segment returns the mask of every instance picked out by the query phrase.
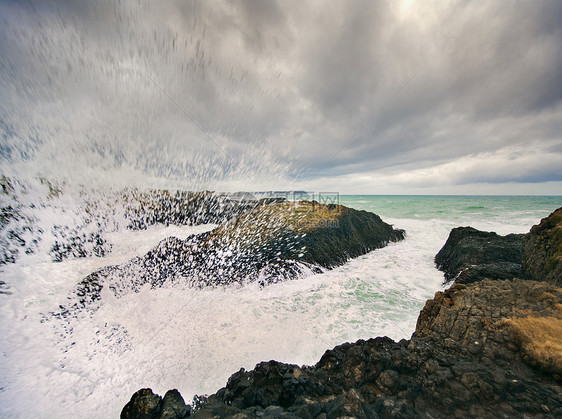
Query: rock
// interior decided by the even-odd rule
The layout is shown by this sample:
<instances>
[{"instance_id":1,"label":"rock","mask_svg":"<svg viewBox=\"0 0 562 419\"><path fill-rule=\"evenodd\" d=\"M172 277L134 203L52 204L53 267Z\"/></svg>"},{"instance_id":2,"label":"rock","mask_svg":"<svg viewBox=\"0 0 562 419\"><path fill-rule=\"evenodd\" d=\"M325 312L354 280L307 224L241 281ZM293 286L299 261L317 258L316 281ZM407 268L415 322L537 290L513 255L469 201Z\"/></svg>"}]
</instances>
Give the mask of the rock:
<instances>
[{"instance_id":1,"label":"rock","mask_svg":"<svg viewBox=\"0 0 562 419\"><path fill-rule=\"evenodd\" d=\"M154 394L151 389L147 388L138 391L133 395L131 399L124 407L120 415L121 419L180 419L190 416L191 407L185 403L178 390L169 390L165 395L163 399L158 395Z\"/></svg>"},{"instance_id":2,"label":"rock","mask_svg":"<svg viewBox=\"0 0 562 419\"><path fill-rule=\"evenodd\" d=\"M445 292L440 292L423 308L412 340L397 343L385 337L344 344L326 352L314 367L299 367L273 361L258 364L253 371L241 370L230 378L226 386L203 402L202 411L217 411L219 405L231 406L248 417L255 417L252 409L276 410L277 417L282 417L280 409L287 413L299 411L299 417L391 417L488 417L504 411L504 417L541 416L547 411L554 416L562 414L562 399L559 377L545 373L528 361L518 338L509 325L509 319L531 316L552 316L558 304L562 303L562 291L549 283L516 279L512 280L484 280L467 285L458 284Z\"/></svg>"},{"instance_id":3,"label":"rock","mask_svg":"<svg viewBox=\"0 0 562 419\"><path fill-rule=\"evenodd\" d=\"M532 227L529 233L525 235L524 242L522 267L524 275L531 279L549 281L562 287L562 208L559 208L547 217L541 220L540 224Z\"/></svg>"},{"instance_id":4,"label":"rock","mask_svg":"<svg viewBox=\"0 0 562 419\"><path fill-rule=\"evenodd\" d=\"M101 257L110 253L112 247L105 237L107 233L126 228L134 230L145 229L154 224L175 225L194 225L210 223L220 224L251 209L270 204L283 202L286 198L271 198L255 199L250 193L237 196L225 196L208 191L196 192L157 190L140 191L136 189L128 189L120 191L106 190L69 189L41 178L38 183L30 183L0 176L0 265L13 263L23 254L30 254L42 250L40 245L47 233L47 241L50 245L48 252L53 262L60 262L68 258ZM54 212L50 217L52 226L38 223L45 209ZM29 201L29 191L34 191L34 200Z\"/></svg>"},{"instance_id":5,"label":"rock","mask_svg":"<svg viewBox=\"0 0 562 419\"><path fill-rule=\"evenodd\" d=\"M521 264L523 241L523 234L512 234L501 236L493 232L486 232L477 230L471 227L459 227L452 230L444 246L435 257L436 266L445 273L445 282L455 281L455 283L471 283L485 278L496 279L509 279L521 276Z\"/></svg>"},{"instance_id":6,"label":"rock","mask_svg":"<svg viewBox=\"0 0 562 419\"><path fill-rule=\"evenodd\" d=\"M103 238L103 232L99 230L95 232L88 232L90 233L81 232L79 228L70 229L68 227L54 226L52 230L52 235L56 238L49 252L52 262L60 262L69 258L81 258L94 256L101 257L105 256L111 252L112 245Z\"/></svg>"},{"instance_id":7,"label":"rock","mask_svg":"<svg viewBox=\"0 0 562 419\"><path fill-rule=\"evenodd\" d=\"M166 393L162 401L162 410L160 416L163 419L172 419L188 417L191 409L189 405L186 405L183 398L177 389L173 389L166 392Z\"/></svg>"},{"instance_id":8,"label":"rock","mask_svg":"<svg viewBox=\"0 0 562 419\"><path fill-rule=\"evenodd\" d=\"M350 208L340 205L325 205L312 201L299 201L282 203L261 207L247 212L238 218L223 225L211 233L208 240L219 243L221 248L231 248L264 256L269 259L293 259L327 268L338 266L350 259L404 238L404 231L395 229L390 225L385 223L375 214Z\"/></svg>"},{"instance_id":9,"label":"rock","mask_svg":"<svg viewBox=\"0 0 562 419\"><path fill-rule=\"evenodd\" d=\"M134 394L129 402L124 407L120 415L121 419L151 419L157 417L159 417L162 409L162 398L159 396L153 393L151 389L147 388L138 391Z\"/></svg>"},{"instance_id":10,"label":"rock","mask_svg":"<svg viewBox=\"0 0 562 419\"><path fill-rule=\"evenodd\" d=\"M99 300L102 288L107 287L117 296L133 291L137 291L147 283L152 287L159 287L166 283L189 280L189 285L199 287L258 281L262 285L301 277L307 274L321 272L321 268L331 268L342 264L350 259L404 238L404 231L396 229L385 223L375 214L338 205L322 205L315 202L300 201L275 203L255 208L221 225L213 231L182 240L172 237L164 240L155 248L142 257L138 257L123 265L105 268L90 275L77 285L71 306L62 307L59 315L65 316L69 313L89 306Z\"/></svg>"}]
</instances>

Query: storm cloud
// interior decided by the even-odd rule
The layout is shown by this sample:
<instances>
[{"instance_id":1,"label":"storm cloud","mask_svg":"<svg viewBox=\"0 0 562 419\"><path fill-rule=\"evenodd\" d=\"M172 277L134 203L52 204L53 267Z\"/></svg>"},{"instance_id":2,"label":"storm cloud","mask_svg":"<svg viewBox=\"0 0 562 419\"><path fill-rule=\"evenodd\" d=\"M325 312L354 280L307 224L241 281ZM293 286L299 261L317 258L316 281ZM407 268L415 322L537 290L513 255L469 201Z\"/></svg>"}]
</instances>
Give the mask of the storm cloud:
<instances>
[{"instance_id":1,"label":"storm cloud","mask_svg":"<svg viewBox=\"0 0 562 419\"><path fill-rule=\"evenodd\" d=\"M0 0L0 172L15 176L24 174L82 182L120 182L157 186L235 190L294 189L337 190L343 193L527 193L562 194L562 3L558 1L452 2L380 1L127 1L48 0L23 2Z\"/></svg>"}]
</instances>

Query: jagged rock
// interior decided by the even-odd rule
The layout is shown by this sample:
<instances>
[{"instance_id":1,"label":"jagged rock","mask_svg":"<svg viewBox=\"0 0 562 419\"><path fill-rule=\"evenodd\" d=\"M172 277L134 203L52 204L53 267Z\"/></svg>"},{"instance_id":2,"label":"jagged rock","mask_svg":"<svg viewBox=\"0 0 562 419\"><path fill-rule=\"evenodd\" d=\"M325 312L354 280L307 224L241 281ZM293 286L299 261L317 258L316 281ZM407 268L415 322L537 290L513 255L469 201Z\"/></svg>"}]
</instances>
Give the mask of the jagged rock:
<instances>
[{"instance_id":1,"label":"jagged rock","mask_svg":"<svg viewBox=\"0 0 562 419\"><path fill-rule=\"evenodd\" d=\"M445 273L445 282L455 281L455 283L471 283L485 278L496 279L508 279L521 276L521 264L523 240L523 234L510 234L502 237L494 232L486 232L477 230L471 227L458 227L451 231L446 243L436 256L435 261L437 267Z\"/></svg>"},{"instance_id":2,"label":"jagged rock","mask_svg":"<svg viewBox=\"0 0 562 419\"><path fill-rule=\"evenodd\" d=\"M166 393L162 401L162 409L160 417L163 419L171 419L187 417L191 414L190 413L191 407L185 404L185 402L183 398L177 389L173 389L166 392Z\"/></svg>"},{"instance_id":3,"label":"jagged rock","mask_svg":"<svg viewBox=\"0 0 562 419\"><path fill-rule=\"evenodd\" d=\"M390 225L384 222L375 214L350 208L340 205L323 205L313 201L302 201L298 202L288 202L265 206L247 212L240 217L223 225L209 235L209 240L217 243L222 248L235 248L239 251L262 255L267 259L294 259L328 268L340 265L350 259L404 238L404 231L395 229Z\"/></svg>"},{"instance_id":4,"label":"jagged rock","mask_svg":"<svg viewBox=\"0 0 562 419\"><path fill-rule=\"evenodd\" d=\"M189 417L191 409L190 405L186 405L180 393L176 389L167 391L163 398L153 393L151 389L147 388L138 391L133 395L131 399L123 409L120 415L121 419L152 419L156 418L163 419L179 419Z\"/></svg>"},{"instance_id":5,"label":"jagged rock","mask_svg":"<svg viewBox=\"0 0 562 419\"><path fill-rule=\"evenodd\" d=\"M223 223L252 209L273 203L283 202L286 198L268 198L256 199L250 194L230 196L217 194L209 191L194 192L158 190L140 191L136 189L128 189L120 191L79 189L64 191L66 187L41 179L34 184L0 176L0 265L13 263L23 254L37 253L46 233L50 249L46 249L53 262L60 262L66 259L108 255L111 251L111 245L104 236L110 232L125 228L134 230L145 229L157 223L168 225L194 225L211 223L216 224ZM37 225L38 217L44 208L54 211L53 225ZM34 191L33 201L29 202L28 193ZM73 217L64 217L66 212L71 212Z\"/></svg>"},{"instance_id":6,"label":"jagged rock","mask_svg":"<svg viewBox=\"0 0 562 419\"><path fill-rule=\"evenodd\" d=\"M160 417L162 398L158 395L154 394L151 389L147 388L138 391L133 395L130 401L125 406L120 415L121 419L151 419L155 417Z\"/></svg>"},{"instance_id":7,"label":"jagged rock","mask_svg":"<svg viewBox=\"0 0 562 419\"><path fill-rule=\"evenodd\" d=\"M214 224L223 223L252 209L262 206L284 201L284 198L265 198L258 200L233 200L225 196L218 195L211 191L197 192L189 192L179 191L172 193L166 190L154 190L143 192L132 190L118 194L118 206L122 206L128 229L137 230L145 229L155 224L174 225L195 225L212 223ZM100 223L95 217L87 217L82 223L86 225L98 223L100 227L94 231L84 232L85 225L73 227L54 225L51 232L56 239L49 253L53 262L59 262L71 257L77 258L94 256L103 257L111 252L111 245L103 236L107 227L104 222ZM105 218L106 214L101 213L97 218Z\"/></svg>"},{"instance_id":8,"label":"jagged rock","mask_svg":"<svg viewBox=\"0 0 562 419\"><path fill-rule=\"evenodd\" d=\"M555 417L562 415L562 391L560 377L540 369L530 361L509 321L530 316L555 318L562 296L562 290L549 283L516 279L511 280L485 280L467 285L458 284L429 300L421 313L412 339L395 342L388 338L379 338L344 344L326 352L314 367L285 364L273 361L259 363L252 372L242 369L230 377L226 386L204 400L196 417L320 417L333 418L345 416L363 418L390 417L524 417L528 416Z\"/></svg>"},{"instance_id":9,"label":"jagged rock","mask_svg":"<svg viewBox=\"0 0 562 419\"><path fill-rule=\"evenodd\" d=\"M308 272L320 272L322 268L331 268L342 264L349 259L404 238L404 231L395 229L385 223L375 214L338 205L327 206L313 202L301 201L297 202L283 202L255 208L209 232L181 240L173 237L166 239L145 255L118 267L108 267L90 275L77 285L75 294L78 298L72 307L60 307L62 316L74 309L80 309L99 299L101 290L105 285L117 296L132 291L137 291L146 284L154 287L180 280L188 280L192 286L211 286L258 281L263 285L283 280L298 278Z\"/></svg>"},{"instance_id":10,"label":"jagged rock","mask_svg":"<svg viewBox=\"0 0 562 419\"><path fill-rule=\"evenodd\" d=\"M523 260L522 265L524 274L528 277L535 280L547 280L562 287L562 208L559 208L547 217L541 220L540 224L532 227L529 233L525 236L524 241Z\"/></svg>"}]
</instances>

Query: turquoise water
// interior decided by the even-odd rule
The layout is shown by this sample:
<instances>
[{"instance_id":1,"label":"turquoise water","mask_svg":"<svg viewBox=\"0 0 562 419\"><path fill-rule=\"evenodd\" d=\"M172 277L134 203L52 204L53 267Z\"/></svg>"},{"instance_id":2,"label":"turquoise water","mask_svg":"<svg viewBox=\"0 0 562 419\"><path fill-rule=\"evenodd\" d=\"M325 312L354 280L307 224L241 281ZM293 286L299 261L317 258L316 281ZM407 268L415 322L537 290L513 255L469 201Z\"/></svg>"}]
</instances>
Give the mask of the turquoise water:
<instances>
[{"instance_id":1,"label":"turquoise water","mask_svg":"<svg viewBox=\"0 0 562 419\"><path fill-rule=\"evenodd\" d=\"M418 195L410 196L376 195L340 195L340 203L359 209L374 211L382 217L429 219L439 217L453 218L472 217L492 217L502 214L511 213L515 217L526 214L531 214L539 212L551 212L562 205L562 196L422 196Z\"/></svg>"},{"instance_id":2,"label":"turquoise water","mask_svg":"<svg viewBox=\"0 0 562 419\"><path fill-rule=\"evenodd\" d=\"M340 203L354 208L374 212L384 219L399 219L428 220L437 219L459 225L483 225L504 227L524 225L527 230L542 218L548 215L557 208L562 207L562 196L419 196L365 195L340 195Z\"/></svg>"}]
</instances>

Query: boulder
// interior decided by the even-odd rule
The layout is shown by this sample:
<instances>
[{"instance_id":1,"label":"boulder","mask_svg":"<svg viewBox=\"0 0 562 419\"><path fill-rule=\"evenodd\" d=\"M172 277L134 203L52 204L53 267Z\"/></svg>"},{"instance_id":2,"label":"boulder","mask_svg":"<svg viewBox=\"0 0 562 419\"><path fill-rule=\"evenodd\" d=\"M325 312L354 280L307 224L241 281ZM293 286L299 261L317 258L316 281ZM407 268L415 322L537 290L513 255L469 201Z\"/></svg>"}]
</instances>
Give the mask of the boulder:
<instances>
[{"instance_id":1,"label":"boulder","mask_svg":"<svg viewBox=\"0 0 562 419\"><path fill-rule=\"evenodd\" d=\"M526 277L536 280L546 280L562 287L562 208L559 208L547 217L541 220L540 224L532 227L529 233L525 236L524 240L522 266L523 272Z\"/></svg>"},{"instance_id":2,"label":"boulder","mask_svg":"<svg viewBox=\"0 0 562 419\"><path fill-rule=\"evenodd\" d=\"M459 227L452 230L444 246L435 257L436 266L445 273L445 282L470 283L486 278L495 279L509 279L521 276L521 267L523 240L523 234L511 234L504 236L499 235L494 232L488 232L480 231L471 227Z\"/></svg>"},{"instance_id":3,"label":"boulder","mask_svg":"<svg viewBox=\"0 0 562 419\"><path fill-rule=\"evenodd\" d=\"M160 417L162 408L161 409L162 400L161 396L154 394L151 389L146 388L140 390L133 394L130 401L124 407L120 415L121 419L151 419L155 417Z\"/></svg>"},{"instance_id":4,"label":"boulder","mask_svg":"<svg viewBox=\"0 0 562 419\"><path fill-rule=\"evenodd\" d=\"M122 265L104 268L90 275L80 282L71 296L71 306L62 306L58 315L66 316L73 311L87 307L98 301L103 287L107 287L117 296L137 290L147 284L154 288L176 281L187 281L189 285L197 287L216 286L257 281L262 285L301 277L340 265L350 259L404 238L405 233L384 222L375 214L338 205L324 205L308 201L293 202L279 202L254 208L208 232L181 240L170 236L145 255L134 259Z\"/></svg>"},{"instance_id":5,"label":"boulder","mask_svg":"<svg viewBox=\"0 0 562 419\"><path fill-rule=\"evenodd\" d=\"M181 419L190 416L191 407L185 404L184 400L178 390L169 390L163 398L153 393L152 389L148 388L137 391L123 409L120 415L121 419Z\"/></svg>"},{"instance_id":6,"label":"boulder","mask_svg":"<svg viewBox=\"0 0 562 419\"><path fill-rule=\"evenodd\" d=\"M208 241L219 244L219 248L235 248L243 253L250 252L269 260L278 259L295 260L327 268L338 266L350 259L404 238L404 231L395 229L390 225L382 221L376 214L357 210L340 205L323 205L311 200L310 201L287 202L261 207L247 212L241 216L221 226L210 234Z\"/></svg>"}]
</instances>

